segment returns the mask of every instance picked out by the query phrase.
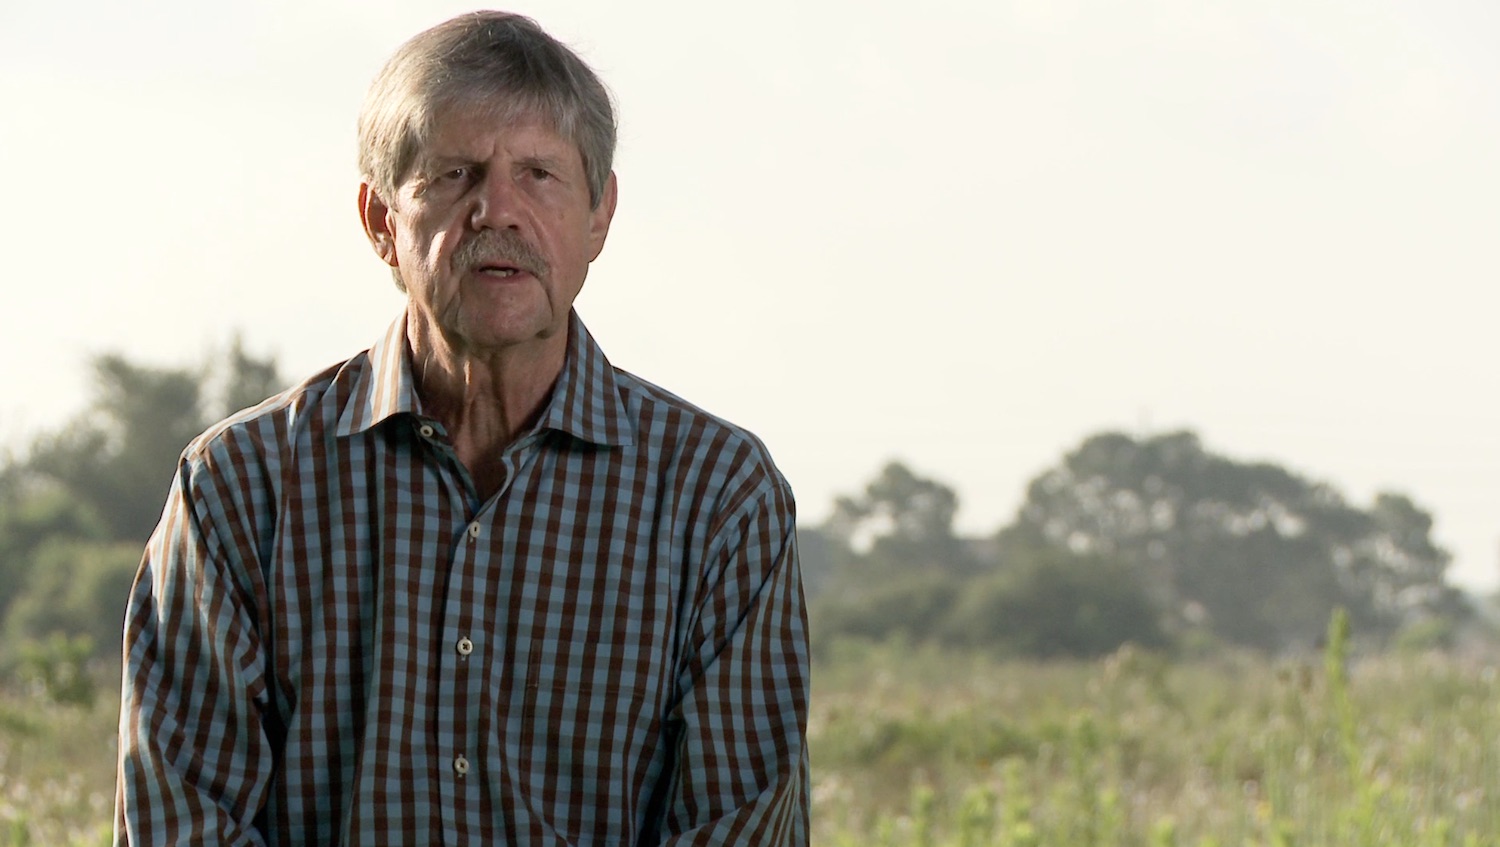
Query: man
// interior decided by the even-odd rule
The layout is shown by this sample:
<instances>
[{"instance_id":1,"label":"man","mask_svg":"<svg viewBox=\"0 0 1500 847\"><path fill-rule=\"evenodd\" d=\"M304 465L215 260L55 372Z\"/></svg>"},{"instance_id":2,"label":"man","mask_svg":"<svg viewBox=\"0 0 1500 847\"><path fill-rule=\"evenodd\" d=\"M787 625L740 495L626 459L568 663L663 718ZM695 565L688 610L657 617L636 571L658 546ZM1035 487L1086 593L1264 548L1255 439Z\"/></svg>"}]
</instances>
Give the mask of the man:
<instances>
[{"instance_id":1,"label":"man","mask_svg":"<svg viewBox=\"0 0 1500 847\"><path fill-rule=\"evenodd\" d=\"M616 202L613 114L606 91L582 61L524 17L478 12L441 24L406 43L375 80L360 119L360 217L373 247L409 297L405 311L373 348L209 430L185 450L160 525L148 546L127 612L116 842L132 844L429 845L806 844L806 633L789 488L756 438L609 364L570 306L604 243Z\"/></svg>"}]
</instances>

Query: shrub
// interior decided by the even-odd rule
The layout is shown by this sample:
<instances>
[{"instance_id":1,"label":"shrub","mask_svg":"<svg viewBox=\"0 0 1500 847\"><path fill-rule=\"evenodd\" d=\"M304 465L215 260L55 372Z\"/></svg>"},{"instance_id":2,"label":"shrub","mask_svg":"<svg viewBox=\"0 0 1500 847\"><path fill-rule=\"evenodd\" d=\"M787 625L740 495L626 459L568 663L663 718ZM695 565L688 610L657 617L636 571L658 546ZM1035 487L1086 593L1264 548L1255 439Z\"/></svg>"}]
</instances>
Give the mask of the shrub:
<instances>
[{"instance_id":1,"label":"shrub","mask_svg":"<svg viewBox=\"0 0 1500 847\"><path fill-rule=\"evenodd\" d=\"M1154 649L1167 645L1157 611L1130 570L1111 561L1047 551L1030 555L992 577L974 584L965 594L943 632L948 641L967 647L997 646L1014 655L1040 658L1061 657L1094 657L1109 654L1127 642Z\"/></svg>"}]
</instances>

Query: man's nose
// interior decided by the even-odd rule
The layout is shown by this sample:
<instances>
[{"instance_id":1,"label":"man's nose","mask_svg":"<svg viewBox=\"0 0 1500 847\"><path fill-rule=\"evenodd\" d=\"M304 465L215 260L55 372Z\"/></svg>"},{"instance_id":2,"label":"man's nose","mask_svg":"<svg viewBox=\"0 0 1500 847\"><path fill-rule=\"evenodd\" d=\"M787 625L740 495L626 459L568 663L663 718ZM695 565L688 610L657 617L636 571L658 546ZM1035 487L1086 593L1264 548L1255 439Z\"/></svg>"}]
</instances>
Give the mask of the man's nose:
<instances>
[{"instance_id":1,"label":"man's nose","mask_svg":"<svg viewBox=\"0 0 1500 847\"><path fill-rule=\"evenodd\" d=\"M519 228L523 199L519 188L507 174L492 172L486 174L476 191L474 206L471 213L471 225L474 230Z\"/></svg>"}]
</instances>

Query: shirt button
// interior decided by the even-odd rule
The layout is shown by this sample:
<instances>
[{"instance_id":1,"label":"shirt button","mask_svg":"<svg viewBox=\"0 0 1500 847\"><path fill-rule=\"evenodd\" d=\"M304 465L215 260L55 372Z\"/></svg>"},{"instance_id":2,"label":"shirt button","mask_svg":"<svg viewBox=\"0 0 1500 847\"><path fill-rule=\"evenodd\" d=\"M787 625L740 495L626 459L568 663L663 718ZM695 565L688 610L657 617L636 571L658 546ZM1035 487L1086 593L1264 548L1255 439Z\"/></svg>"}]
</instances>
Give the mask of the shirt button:
<instances>
[{"instance_id":1,"label":"shirt button","mask_svg":"<svg viewBox=\"0 0 1500 847\"><path fill-rule=\"evenodd\" d=\"M458 641L456 647L458 653L463 656L468 656L473 652L474 646L472 641L467 637L461 637Z\"/></svg>"},{"instance_id":2,"label":"shirt button","mask_svg":"<svg viewBox=\"0 0 1500 847\"><path fill-rule=\"evenodd\" d=\"M470 524L468 528L468 534L471 539L476 539L480 536L481 530L481 525L477 521Z\"/></svg>"},{"instance_id":3,"label":"shirt button","mask_svg":"<svg viewBox=\"0 0 1500 847\"><path fill-rule=\"evenodd\" d=\"M459 776L465 776L469 771L470 766L468 761L464 755L458 755L453 762L453 771Z\"/></svg>"},{"instance_id":4,"label":"shirt button","mask_svg":"<svg viewBox=\"0 0 1500 847\"><path fill-rule=\"evenodd\" d=\"M428 424L422 424L419 428L419 434L424 438L431 438L434 436L435 432L434 428Z\"/></svg>"}]
</instances>

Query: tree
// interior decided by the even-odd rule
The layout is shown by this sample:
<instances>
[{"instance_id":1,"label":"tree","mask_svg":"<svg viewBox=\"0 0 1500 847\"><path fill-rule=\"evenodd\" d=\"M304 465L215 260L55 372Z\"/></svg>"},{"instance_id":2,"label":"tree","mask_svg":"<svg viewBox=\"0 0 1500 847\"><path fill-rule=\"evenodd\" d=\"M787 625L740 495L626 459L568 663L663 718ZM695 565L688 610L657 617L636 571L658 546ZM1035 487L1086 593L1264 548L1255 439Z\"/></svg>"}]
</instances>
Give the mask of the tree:
<instances>
[{"instance_id":1,"label":"tree","mask_svg":"<svg viewBox=\"0 0 1500 847\"><path fill-rule=\"evenodd\" d=\"M953 524L959 501L953 489L934 479L920 477L900 462L891 462L855 497L839 497L830 523L817 534L819 571L834 561L843 565L812 580L821 590L812 608L813 632L818 644L839 636L873 640L897 639L1003 651L1033 657L1100 655L1131 641L1151 648L1165 645L1157 608L1139 585L1135 574L1100 556L1080 556L1041 544L1026 545L1013 538L998 562L973 541L955 535Z\"/></svg>"},{"instance_id":2,"label":"tree","mask_svg":"<svg viewBox=\"0 0 1500 847\"><path fill-rule=\"evenodd\" d=\"M95 400L90 410L56 433L45 434L36 440L26 466L30 473L63 488L72 497L92 508L105 522L110 538L144 541L159 518L162 501L178 456L186 444L207 425L202 405L201 375L190 370L153 368L134 364L116 354L94 358Z\"/></svg>"},{"instance_id":3,"label":"tree","mask_svg":"<svg viewBox=\"0 0 1500 847\"><path fill-rule=\"evenodd\" d=\"M913 568L937 568L962 571L972 562L964 543L954 534L953 523L958 507L958 497L951 487L932 479L919 476L900 462L893 461L887 464L861 495L839 497L826 530L848 549L860 552L866 567L901 570Z\"/></svg>"},{"instance_id":4,"label":"tree","mask_svg":"<svg viewBox=\"0 0 1500 847\"><path fill-rule=\"evenodd\" d=\"M952 528L959 501L953 489L938 481L917 475L901 462L889 462L859 495L837 497L832 517L808 537L807 571L814 639L820 642L837 635L875 640L896 637L920 642L934 637L951 609L961 585L960 576L969 572L974 560Z\"/></svg>"},{"instance_id":5,"label":"tree","mask_svg":"<svg viewBox=\"0 0 1500 847\"><path fill-rule=\"evenodd\" d=\"M1179 432L1138 440L1117 432L1093 436L1031 483L1015 524L1006 531L1013 538L1027 538L1076 553L1113 557L1133 567L1177 626L1201 623L1231 642L1272 649L1317 641L1333 607L1346 607L1358 630L1385 636L1409 620L1458 612L1457 593L1442 581L1450 557L1430 540L1431 517L1402 495L1382 494L1369 511L1351 507L1332 487L1305 479L1275 464L1237 461L1205 451L1194 433Z\"/></svg>"},{"instance_id":6,"label":"tree","mask_svg":"<svg viewBox=\"0 0 1500 847\"><path fill-rule=\"evenodd\" d=\"M281 390L285 386L274 358L256 358L245 350L241 337L236 334L228 350L224 369L222 399L217 417L225 417L237 411L257 404Z\"/></svg>"},{"instance_id":7,"label":"tree","mask_svg":"<svg viewBox=\"0 0 1500 847\"><path fill-rule=\"evenodd\" d=\"M190 440L205 429L210 422L267 397L281 381L274 360L251 357L237 338L222 357L211 357L211 364L203 369L153 367L137 364L116 353L93 358L94 398L89 409L60 430L37 437L19 470L32 484L58 487L77 503L85 504L104 521L108 538L143 543L155 525L178 457Z\"/></svg>"},{"instance_id":8,"label":"tree","mask_svg":"<svg viewBox=\"0 0 1500 847\"><path fill-rule=\"evenodd\" d=\"M93 359L94 397L88 409L59 430L38 435L23 458L0 466L0 633L5 636L4 652L14 655L22 643L56 635L68 644L92 642L100 655L117 655L125 594L145 543L158 518L180 452L212 420L267 397L281 382L273 359L249 356L237 338L223 356L214 356L204 368L159 368L141 365L113 353Z\"/></svg>"}]
</instances>

